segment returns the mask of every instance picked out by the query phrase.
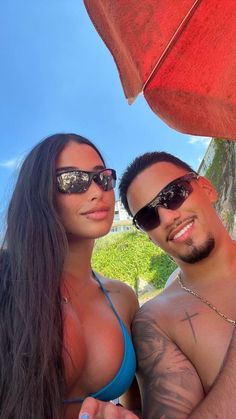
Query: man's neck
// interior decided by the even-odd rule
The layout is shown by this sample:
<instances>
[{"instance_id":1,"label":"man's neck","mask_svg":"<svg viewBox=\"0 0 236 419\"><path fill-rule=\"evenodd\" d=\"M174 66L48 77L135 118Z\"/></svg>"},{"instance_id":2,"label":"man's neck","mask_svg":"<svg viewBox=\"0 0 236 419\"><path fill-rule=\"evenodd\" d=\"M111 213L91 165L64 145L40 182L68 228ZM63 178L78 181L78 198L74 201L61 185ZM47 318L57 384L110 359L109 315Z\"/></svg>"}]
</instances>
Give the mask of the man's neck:
<instances>
[{"instance_id":1,"label":"man's neck","mask_svg":"<svg viewBox=\"0 0 236 419\"><path fill-rule=\"evenodd\" d=\"M236 242L234 241L228 236L224 241L223 237L220 244L215 246L210 255L200 261L193 264L186 263L180 260L176 260L176 261L180 268L184 277L188 283L193 285L202 283L207 284L215 283L222 280L223 277L225 281L228 277L230 279L234 278L236 282Z\"/></svg>"}]
</instances>

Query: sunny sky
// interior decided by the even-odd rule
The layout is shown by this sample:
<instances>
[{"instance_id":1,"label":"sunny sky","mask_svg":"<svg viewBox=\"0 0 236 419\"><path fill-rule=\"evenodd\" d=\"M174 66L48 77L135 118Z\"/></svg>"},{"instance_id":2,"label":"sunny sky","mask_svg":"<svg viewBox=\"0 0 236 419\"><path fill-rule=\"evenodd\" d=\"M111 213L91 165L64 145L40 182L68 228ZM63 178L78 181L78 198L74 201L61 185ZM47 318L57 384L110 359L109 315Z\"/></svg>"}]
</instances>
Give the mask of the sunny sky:
<instances>
[{"instance_id":1,"label":"sunny sky","mask_svg":"<svg viewBox=\"0 0 236 419\"><path fill-rule=\"evenodd\" d=\"M128 105L124 96L117 70L112 57L95 30L87 14L82 0L16 0L9 0L1 3L0 20L0 113L1 117L0 166L0 209L2 218L17 175L17 165L35 144L48 135L58 132L74 132L88 137L100 148L108 164L116 169L119 177L129 162L136 156L146 151L161 150L170 152L185 160L197 170L210 139L185 135L168 128L151 110L141 95L132 106Z\"/></svg>"}]
</instances>

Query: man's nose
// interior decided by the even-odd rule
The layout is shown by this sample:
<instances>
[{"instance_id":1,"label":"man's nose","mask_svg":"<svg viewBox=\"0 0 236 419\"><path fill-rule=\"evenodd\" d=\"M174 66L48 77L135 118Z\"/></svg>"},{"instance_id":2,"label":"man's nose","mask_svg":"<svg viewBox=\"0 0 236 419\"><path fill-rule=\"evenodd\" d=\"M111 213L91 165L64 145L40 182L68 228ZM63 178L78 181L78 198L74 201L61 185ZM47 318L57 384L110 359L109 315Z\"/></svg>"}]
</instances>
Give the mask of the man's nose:
<instances>
[{"instance_id":1,"label":"man's nose","mask_svg":"<svg viewBox=\"0 0 236 419\"><path fill-rule=\"evenodd\" d=\"M173 210L163 207L157 207L156 210L158 212L160 220L160 225L164 227L167 227L173 224L181 215L179 209Z\"/></svg>"}]
</instances>

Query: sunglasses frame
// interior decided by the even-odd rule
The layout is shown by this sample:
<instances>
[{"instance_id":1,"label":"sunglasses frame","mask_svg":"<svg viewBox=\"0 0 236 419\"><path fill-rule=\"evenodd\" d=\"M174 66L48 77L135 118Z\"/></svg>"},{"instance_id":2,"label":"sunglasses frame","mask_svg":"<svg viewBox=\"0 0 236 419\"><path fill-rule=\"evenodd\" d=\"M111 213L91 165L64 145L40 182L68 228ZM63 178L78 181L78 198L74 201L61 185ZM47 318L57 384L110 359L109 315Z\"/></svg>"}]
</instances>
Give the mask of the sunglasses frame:
<instances>
[{"instance_id":1,"label":"sunglasses frame","mask_svg":"<svg viewBox=\"0 0 236 419\"><path fill-rule=\"evenodd\" d=\"M77 169L71 168L67 168L69 169L60 169L56 172L57 186L58 190L60 193L69 194L79 194L83 193L87 191L91 185L92 181L93 181L98 185L102 187L103 191L109 191L115 188L117 176L116 177L116 172L114 169L106 168L96 171L88 171ZM62 180L61 176L68 173L74 173L74 175L79 174L86 174L88 177L87 185L80 191L72 191L70 190L72 186L71 181L66 179ZM112 186L108 189L105 188L105 184L103 184L103 180L105 179L105 176L102 180L100 177L101 173L105 172L107 171L111 171L111 175L113 183L112 182ZM67 187L67 189L62 187L60 184L60 179ZM106 177L108 178L108 174ZM76 185L76 181L75 179L75 183Z\"/></svg>"},{"instance_id":2,"label":"sunglasses frame","mask_svg":"<svg viewBox=\"0 0 236 419\"><path fill-rule=\"evenodd\" d=\"M161 207L165 208L170 209L167 204L165 206L162 202L162 205L161 203L163 199L163 196L172 185L179 182L186 182L190 184L192 180L198 180L200 176L198 173L194 172L188 172L188 173L182 176L175 179L166 185L150 202L143 207L134 215L133 219L133 223L136 228L140 230L146 231L150 231L148 230L141 228L137 220L138 214L146 208L152 208L156 209L158 206ZM191 190L185 198L184 198L182 202L177 208L179 208L182 204L189 196L192 192ZM157 225L154 227L150 228L150 230L159 226L161 222L158 222L158 216L157 219Z\"/></svg>"}]
</instances>

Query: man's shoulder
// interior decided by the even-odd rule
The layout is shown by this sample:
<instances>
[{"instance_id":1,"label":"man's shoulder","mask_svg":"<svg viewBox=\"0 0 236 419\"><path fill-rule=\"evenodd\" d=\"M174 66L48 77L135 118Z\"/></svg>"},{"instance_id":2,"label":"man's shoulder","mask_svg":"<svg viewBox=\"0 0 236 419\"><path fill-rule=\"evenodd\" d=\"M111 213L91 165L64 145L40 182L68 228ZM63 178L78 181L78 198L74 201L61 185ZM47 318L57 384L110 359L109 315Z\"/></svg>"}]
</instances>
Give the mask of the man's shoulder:
<instances>
[{"instance_id":1,"label":"man's shoulder","mask_svg":"<svg viewBox=\"0 0 236 419\"><path fill-rule=\"evenodd\" d=\"M169 277L166 282L165 287L166 288L173 283L173 282L177 277L180 272L180 268L178 266L172 273Z\"/></svg>"},{"instance_id":2,"label":"man's shoulder","mask_svg":"<svg viewBox=\"0 0 236 419\"><path fill-rule=\"evenodd\" d=\"M155 314L167 311L168 313L170 307L176 299L178 295L178 287L176 286L176 282L172 282L172 284L169 284L169 286L165 288L158 294L153 298L145 302L140 309L140 313L147 314Z\"/></svg>"},{"instance_id":3,"label":"man's shoulder","mask_svg":"<svg viewBox=\"0 0 236 419\"><path fill-rule=\"evenodd\" d=\"M161 329L167 336L172 336L173 329L175 322L175 310L172 309L178 304L180 290L175 280L174 282L153 298L149 300L142 305L138 311L135 316L134 323L142 323L143 325L148 324L152 324L156 328Z\"/></svg>"},{"instance_id":4,"label":"man's shoulder","mask_svg":"<svg viewBox=\"0 0 236 419\"><path fill-rule=\"evenodd\" d=\"M135 321L145 321L149 322L151 321L154 323L159 322L157 323L161 322L162 317L165 316L165 313L168 312L165 301L165 298L163 298L163 292L160 293L160 294L146 302L142 305L138 311L135 316Z\"/></svg>"}]
</instances>

